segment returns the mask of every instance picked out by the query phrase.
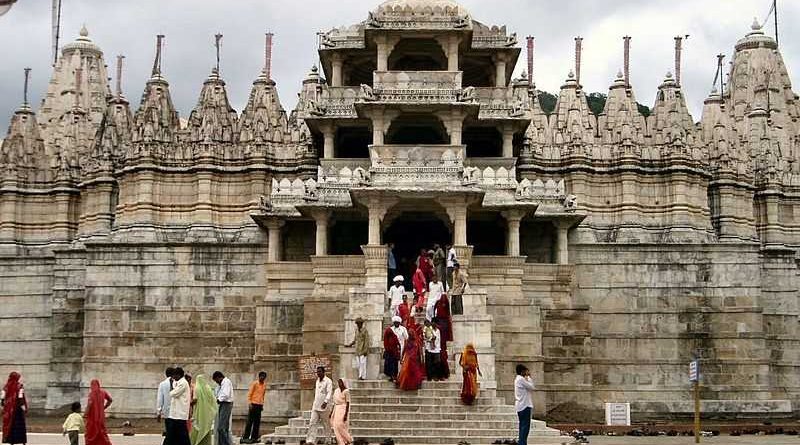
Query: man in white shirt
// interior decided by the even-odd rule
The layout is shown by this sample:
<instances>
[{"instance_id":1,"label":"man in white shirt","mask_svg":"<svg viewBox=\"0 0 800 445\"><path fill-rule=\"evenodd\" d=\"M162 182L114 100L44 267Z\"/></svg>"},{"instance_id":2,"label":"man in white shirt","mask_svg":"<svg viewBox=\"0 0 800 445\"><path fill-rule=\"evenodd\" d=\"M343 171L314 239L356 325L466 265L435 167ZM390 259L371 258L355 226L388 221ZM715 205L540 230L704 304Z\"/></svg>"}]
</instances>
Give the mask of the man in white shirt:
<instances>
[{"instance_id":1,"label":"man in white shirt","mask_svg":"<svg viewBox=\"0 0 800 445\"><path fill-rule=\"evenodd\" d=\"M189 384L185 378L183 369L179 367L174 369L172 376L172 388L169 393L170 401L169 410L169 414L166 420L166 443L170 445L191 445L190 439L187 427L191 401L191 390Z\"/></svg>"},{"instance_id":2,"label":"man in white shirt","mask_svg":"<svg viewBox=\"0 0 800 445\"><path fill-rule=\"evenodd\" d=\"M446 264L447 275L446 282L446 290L449 290L453 284L452 279L454 267L458 260L456 252L452 245L447 245L446 248L447 249Z\"/></svg>"},{"instance_id":3,"label":"man in white shirt","mask_svg":"<svg viewBox=\"0 0 800 445\"><path fill-rule=\"evenodd\" d=\"M170 402L171 378L174 371L173 367L167 367L165 371L166 378L160 382L158 389L156 407L157 420L160 422L169 416L170 408ZM162 434L165 438L163 443L166 445L166 422L165 422Z\"/></svg>"},{"instance_id":4,"label":"man in white shirt","mask_svg":"<svg viewBox=\"0 0 800 445\"><path fill-rule=\"evenodd\" d=\"M436 320L431 325L431 335L429 340L425 342L426 369L428 380L435 381L439 381L447 377L444 372L441 360L441 333Z\"/></svg>"},{"instance_id":5,"label":"man in white shirt","mask_svg":"<svg viewBox=\"0 0 800 445\"><path fill-rule=\"evenodd\" d=\"M330 410L333 392L333 384L331 379L325 375L325 367L319 366L316 371L317 377L315 388L315 395L306 439L303 443L311 445L315 443L319 427L323 426L324 441L331 442Z\"/></svg>"},{"instance_id":6,"label":"man in white shirt","mask_svg":"<svg viewBox=\"0 0 800 445\"><path fill-rule=\"evenodd\" d=\"M231 416L233 403L233 386L231 380L225 377L223 373L219 371L215 371L211 378L217 383L218 387L216 391L216 398L218 405L218 412L215 424L215 435L217 439L217 445L231 445L232 441L230 433Z\"/></svg>"},{"instance_id":7,"label":"man in white shirt","mask_svg":"<svg viewBox=\"0 0 800 445\"><path fill-rule=\"evenodd\" d=\"M390 309L389 316L394 317L392 316L398 315L398 307L402 304L403 296L405 295L404 278L402 275L397 275L394 279L394 285L390 288L388 292L388 296L390 301Z\"/></svg>"},{"instance_id":8,"label":"man in white shirt","mask_svg":"<svg viewBox=\"0 0 800 445\"><path fill-rule=\"evenodd\" d=\"M521 364L516 365L516 375L514 384L515 400L515 407L518 415L519 423L519 434L518 445L527 445L527 441L530 429L533 405L531 397L531 393L535 388L528 368Z\"/></svg>"},{"instance_id":9,"label":"man in white shirt","mask_svg":"<svg viewBox=\"0 0 800 445\"><path fill-rule=\"evenodd\" d=\"M435 306L444 292L444 285L439 279L438 275L435 273L429 285L429 290L426 311L426 319L430 322L434 316Z\"/></svg>"}]
</instances>

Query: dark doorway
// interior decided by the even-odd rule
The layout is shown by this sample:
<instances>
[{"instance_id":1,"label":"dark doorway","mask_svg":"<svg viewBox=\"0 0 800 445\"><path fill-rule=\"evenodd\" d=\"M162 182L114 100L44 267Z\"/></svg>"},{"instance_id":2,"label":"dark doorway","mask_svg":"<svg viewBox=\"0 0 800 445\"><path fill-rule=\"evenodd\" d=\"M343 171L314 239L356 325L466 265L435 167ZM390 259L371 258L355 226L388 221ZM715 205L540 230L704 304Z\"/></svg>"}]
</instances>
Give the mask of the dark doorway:
<instances>
[{"instance_id":1,"label":"dark doorway","mask_svg":"<svg viewBox=\"0 0 800 445\"><path fill-rule=\"evenodd\" d=\"M339 127L336 132L335 143L335 158L369 158L369 151L368 147L372 142L372 130L368 127Z\"/></svg>"},{"instance_id":2,"label":"dark doorway","mask_svg":"<svg viewBox=\"0 0 800 445\"><path fill-rule=\"evenodd\" d=\"M438 144L449 144L449 137L443 123L436 116L424 114L404 114L393 120L387 133L385 143L390 144L410 145L423 144L435 145Z\"/></svg>"},{"instance_id":3,"label":"dark doorway","mask_svg":"<svg viewBox=\"0 0 800 445\"><path fill-rule=\"evenodd\" d=\"M496 128L492 127L473 126L465 128L462 137L462 142L466 147L467 157L498 157L502 156L502 150L503 142L501 133Z\"/></svg>"},{"instance_id":4,"label":"dark doorway","mask_svg":"<svg viewBox=\"0 0 800 445\"><path fill-rule=\"evenodd\" d=\"M468 244L474 246L473 255L505 255L506 247L506 224L504 218L498 213L477 214L473 219L469 219L467 223L467 236Z\"/></svg>"},{"instance_id":5,"label":"dark doorway","mask_svg":"<svg viewBox=\"0 0 800 445\"><path fill-rule=\"evenodd\" d=\"M446 70L448 61L440 44L435 39L404 39L397 44L388 59L388 66L390 71L442 71Z\"/></svg>"},{"instance_id":6,"label":"dark doorway","mask_svg":"<svg viewBox=\"0 0 800 445\"><path fill-rule=\"evenodd\" d=\"M431 249L436 242L441 245L443 249L445 245L451 242L451 234L449 229L443 221L432 214L420 212L407 212L402 215L392 222L391 226L384 232L384 244L395 243L394 253L398 266L398 273L402 274L408 283L415 269L415 261L422 248Z\"/></svg>"},{"instance_id":7,"label":"dark doorway","mask_svg":"<svg viewBox=\"0 0 800 445\"><path fill-rule=\"evenodd\" d=\"M368 222L365 220L348 220L336 220L330 230L329 249L330 255L359 255L363 254L361 246L367 244L368 238Z\"/></svg>"}]
</instances>

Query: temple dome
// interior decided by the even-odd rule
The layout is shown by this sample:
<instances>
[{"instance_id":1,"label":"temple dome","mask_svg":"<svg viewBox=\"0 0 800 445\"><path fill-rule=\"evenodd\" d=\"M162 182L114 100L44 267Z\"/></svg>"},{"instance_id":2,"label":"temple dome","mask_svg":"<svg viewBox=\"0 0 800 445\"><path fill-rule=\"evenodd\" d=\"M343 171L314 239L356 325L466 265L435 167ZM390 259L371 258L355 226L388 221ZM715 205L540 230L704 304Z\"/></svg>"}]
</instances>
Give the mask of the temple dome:
<instances>
[{"instance_id":1,"label":"temple dome","mask_svg":"<svg viewBox=\"0 0 800 445\"><path fill-rule=\"evenodd\" d=\"M378 6L377 12L381 13L394 12L402 12L407 11L415 13L430 12L435 13L443 13L449 15L469 16L469 12L467 9L455 1L451 0L387 0Z\"/></svg>"}]
</instances>

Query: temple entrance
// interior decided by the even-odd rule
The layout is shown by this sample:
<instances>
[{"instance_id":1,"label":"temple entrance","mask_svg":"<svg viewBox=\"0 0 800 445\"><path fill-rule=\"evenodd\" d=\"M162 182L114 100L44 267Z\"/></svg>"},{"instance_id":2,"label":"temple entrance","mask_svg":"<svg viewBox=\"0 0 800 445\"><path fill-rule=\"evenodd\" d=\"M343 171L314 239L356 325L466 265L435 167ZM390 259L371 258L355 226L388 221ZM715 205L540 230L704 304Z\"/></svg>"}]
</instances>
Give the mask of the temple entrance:
<instances>
[{"instance_id":1,"label":"temple entrance","mask_svg":"<svg viewBox=\"0 0 800 445\"><path fill-rule=\"evenodd\" d=\"M406 279L407 285L410 285L410 279L415 269L415 261L421 249L431 249L437 242L444 250L445 245L451 242L452 238L451 232L448 226L434 214L422 212L405 212L395 219L384 233L384 244L395 243L394 253L398 266L398 273L403 275Z\"/></svg>"}]
</instances>

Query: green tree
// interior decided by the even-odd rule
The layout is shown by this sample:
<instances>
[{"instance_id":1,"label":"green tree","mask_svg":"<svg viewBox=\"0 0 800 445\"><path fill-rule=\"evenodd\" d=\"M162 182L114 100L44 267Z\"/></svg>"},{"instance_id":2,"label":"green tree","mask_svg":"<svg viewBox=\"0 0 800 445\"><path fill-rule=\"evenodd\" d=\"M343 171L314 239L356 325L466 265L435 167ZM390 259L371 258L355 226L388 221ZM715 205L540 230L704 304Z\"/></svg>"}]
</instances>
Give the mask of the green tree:
<instances>
[{"instance_id":1,"label":"green tree","mask_svg":"<svg viewBox=\"0 0 800 445\"><path fill-rule=\"evenodd\" d=\"M555 109L557 101L557 97L555 95L545 91L539 91L538 94L539 103L541 108L545 114L550 115Z\"/></svg>"}]
</instances>

